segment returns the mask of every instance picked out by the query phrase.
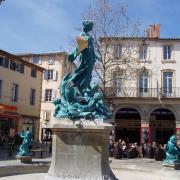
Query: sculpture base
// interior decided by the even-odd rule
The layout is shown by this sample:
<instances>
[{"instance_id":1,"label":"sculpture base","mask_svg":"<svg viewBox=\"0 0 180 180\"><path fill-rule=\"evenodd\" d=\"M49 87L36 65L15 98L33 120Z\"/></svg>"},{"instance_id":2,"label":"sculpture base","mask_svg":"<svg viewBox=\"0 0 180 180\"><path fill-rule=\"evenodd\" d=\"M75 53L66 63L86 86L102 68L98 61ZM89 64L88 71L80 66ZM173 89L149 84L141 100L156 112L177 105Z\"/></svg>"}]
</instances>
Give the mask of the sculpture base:
<instances>
[{"instance_id":1,"label":"sculpture base","mask_svg":"<svg viewBox=\"0 0 180 180\"><path fill-rule=\"evenodd\" d=\"M56 119L51 121L51 124L48 124L46 128L51 128L53 133L52 154L52 159L50 168L45 178L47 180L53 180L57 179L58 180L62 179L62 180L66 179L73 180L77 179L82 180L100 180L105 179L110 180L116 179L113 174L110 168L109 164L108 145L109 133L113 126L100 120L95 121L85 120L81 120L73 121L69 119Z\"/></svg>"},{"instance_id":2,"label":"sculpture base","mask_svg":"<svg viewBox=\"0 0 180 180\"><path fill-rule=\"evenodd\" d=\"M173 164L168 164L164 163L163 166L168 167L174 168L176 170L180 170L180 160L177 160L176 162L175 160Z\"/></svg>"},{"instance_id":3,"label":"sculpture base","mask_svg":"<svg viewBox=\"0 0 180 180\"><path fill-rule=\"evenodd\" d=\"M16 155L16 159L21 161L21 163L31 163L32 161L32 157L30 156L22 156Z\"/></svg>"}]
</instances>

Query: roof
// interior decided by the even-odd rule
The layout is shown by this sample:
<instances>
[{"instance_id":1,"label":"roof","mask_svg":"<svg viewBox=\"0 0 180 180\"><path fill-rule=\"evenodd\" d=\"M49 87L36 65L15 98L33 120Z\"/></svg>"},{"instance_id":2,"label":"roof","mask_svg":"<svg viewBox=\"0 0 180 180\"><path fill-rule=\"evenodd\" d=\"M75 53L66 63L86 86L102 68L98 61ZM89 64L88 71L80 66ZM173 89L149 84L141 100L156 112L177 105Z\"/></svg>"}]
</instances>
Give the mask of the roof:
<instances>
[{"instance_id":1,"label":"roof","mask_svg":"<svg viewBox=\"0 0 180 180\"><path fill-rule=\"evenodd\" d=\"M15 55L9 53L1 49L0 50L0 55L3 55L10 59L14 60L15 61L23 64L27 66L32 67L37 70L43 72L45 69L39 66L32 63L26 61Z\"/></svg>"},{"instance_id":2,"label":"roof","mask_svg":"<svg viewBox=\"0 0 180 180\"><path fill-rule=\"evenodd\" d=\"M134 41L138 40L142 40L155 41L173 41L180 42L180 38L156 38L142 37L122 37L118 36L120 37L116 36L118 37L114 36L110 37L111 36L107 37L100 37L100 40L102 40L106 38L109 40L111 39L114 40L136 40Z\"/></svg>"},{"instance_id":3,"label":"roof","mask_svg":"<svg viewBox=\"0 0 180 180\"><path fill-rule=\"evenodd\" d=\"M58 55L68 55L68 53L66 52L52 52L48 53L25 53L15 54L20 57L24 57L27 56L25 57L30 56L45 56Z\"/></svg>"}]
</instances>

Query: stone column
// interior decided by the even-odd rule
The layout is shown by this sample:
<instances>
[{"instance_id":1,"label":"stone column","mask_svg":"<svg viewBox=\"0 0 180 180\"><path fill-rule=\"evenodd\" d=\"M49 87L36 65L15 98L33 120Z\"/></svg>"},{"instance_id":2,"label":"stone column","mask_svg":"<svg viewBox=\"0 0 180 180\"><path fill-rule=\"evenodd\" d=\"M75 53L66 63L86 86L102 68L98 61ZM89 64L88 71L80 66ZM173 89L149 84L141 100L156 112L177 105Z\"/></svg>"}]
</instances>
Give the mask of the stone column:
<instances>
[{"instance_id":1,"label":"stone column","mask_svg":"<svg viewBox=\"0 0 180 180\"><path fill-rule=\"evenodd\" d=\"M109 133L113 126L108 123L101 122L100 120L94 121L87 120L73 121L69 119L60 119L58 120L51 120L47 127L52 129L53 134L52 153L52 159L50 168L45 178L47 180L56 180L54 179L60 180L62 179L73 180L77 179L82 180L101 180L105 179L110 180L115 178L112 173L109 164L109 153L108 149Z\"/></svg>"},{"instance_id":2,"label":"stone column","mask_svg":"<svg viewBox=\"0 0 180 180\"><path fill-rule=\"evenodd\" d=\"M180 148L180 122L176 122L176 134L177 140L177 144Z\"/></svg>"},{"instance_id":3,"label":"stone column","mask_svg":"<svg viewBox=\"0 0 180 180\"><path fill-rule=\"evenodd\" d=\"M149 122L145 121L141 121L141 130L140 134L141 136L140 143L150 143L150 133Z\"/></svg>"}]
</instances>

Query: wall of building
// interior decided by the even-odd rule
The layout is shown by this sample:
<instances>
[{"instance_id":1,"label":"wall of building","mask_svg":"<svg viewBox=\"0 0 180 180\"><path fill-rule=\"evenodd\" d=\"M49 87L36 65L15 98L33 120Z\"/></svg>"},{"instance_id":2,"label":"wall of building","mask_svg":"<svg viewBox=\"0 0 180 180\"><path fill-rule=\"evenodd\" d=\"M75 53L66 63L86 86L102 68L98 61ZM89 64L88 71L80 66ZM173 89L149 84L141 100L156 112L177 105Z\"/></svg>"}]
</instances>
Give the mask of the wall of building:
<instances>
[{"instance_id":1,"label":"wall of building","mask_svg":"<svg viewBox=\"0 0 180 180\"><path fill-rule=\"evenodd\" d=\"M1 119L9 119L11 122L13 119L13 113L15 113L16 117L14 120L16 124L15 126L17 126L16 133L18 133L23 130L27 130L29 128L33 130L33 135L35 140L38 140L39 127L40 115L42 87L42 82L43 68L39 68L38 66L28 63L22 60L15 56L5 52L1 52L0 55L1 57L5 57L9 59L9 63L11 61L24 65L24 71L25 72L21 73L16 70L14 70L10 69L10 63L8 68L5 67L1 65L0 68L0 80L2 80L2 87L1 92L0 105L5 108L6 113L5 111L5 115L1 114ZM12 85L13 83L18 85L18 97L16 102L12 101L12 96L11 98L12 90ZM30 105L30 95L31 89L35 89L35 101L34 105ZM32 67L36 72L36 77L32 77L31 75L31 71ZM11 109L13 109L12 113ZM11 58L12 55L12 60Z\"/></svg>"},{"instance_id":2,"label":"wall of building","mask_svg":"<svg viewBox=\"0 0 180 180\"><path fill-rule=\"evenodd\" d=\"M65 74L73 70L75 66L75 65L71 63L67 60L67 54L63 52L61 53L62 52L59 53L33 54L28 55L28 54L20 56L27 61L32 62L34 57L38 57L40 61L39 61L38 65L44 68L46 68L45 69L42 80L42 91L41 110L41 114L40 129L39 133L40 139L44 137L42 128L46 126L44 125L50 120L53 118L54 109L55 109L54 105L52 102L54 98L60 98L60 84ZM52 89L52 96L51 101L46 101L45 98L45 93L46 89ZM47 70L54 70L52 71L56 72L56 77L53 77L53 79L48 79L47 76ZM49 114L50 112L50 118L49 116L47 120L47 113ZM49 61L51 58L53 62L49 63Z\"/></svg>"}]
</instances>

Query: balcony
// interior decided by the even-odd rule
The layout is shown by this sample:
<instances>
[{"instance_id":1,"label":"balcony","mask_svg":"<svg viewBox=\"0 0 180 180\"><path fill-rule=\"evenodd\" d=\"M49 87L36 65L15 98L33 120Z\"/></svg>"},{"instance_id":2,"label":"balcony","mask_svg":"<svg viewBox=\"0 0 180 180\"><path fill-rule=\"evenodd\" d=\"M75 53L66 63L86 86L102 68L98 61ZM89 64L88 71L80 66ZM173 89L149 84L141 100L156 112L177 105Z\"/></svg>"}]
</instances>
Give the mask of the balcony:
<instances>
[{"instance_id":1,"label":"balcony","mask_svg":"<svg viewBox=\"0 0 180 180\"><path fill-rule=\"evenodd\" d=\"M170 89L160 88L145 88L145 89L134 87L124 87L117 89L118 88L107 87L105 91L105 96L108 97L128 97L151 98L180 98L180 87L175 87Z\"/></svg>"}]
</instances>

